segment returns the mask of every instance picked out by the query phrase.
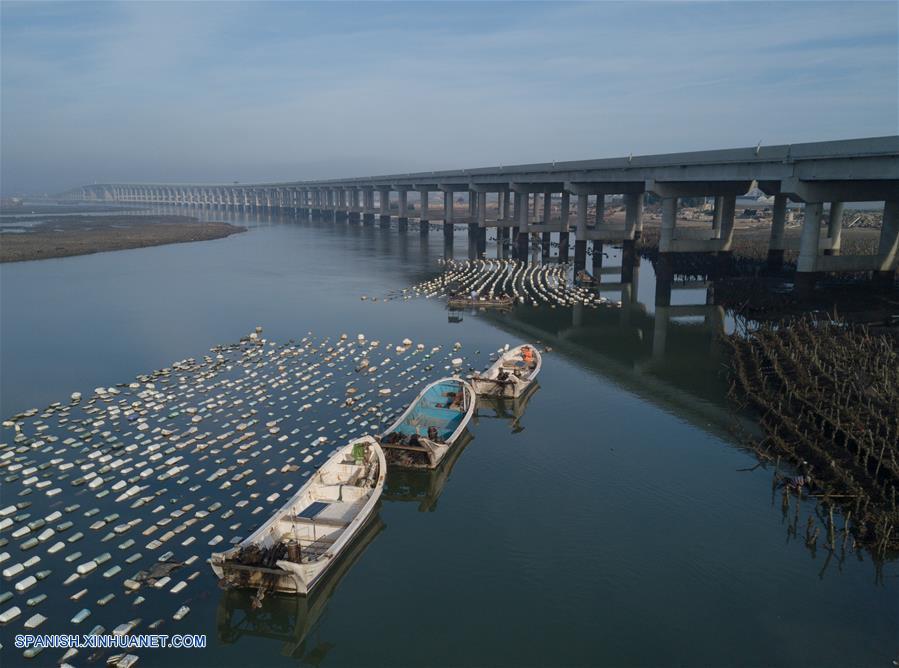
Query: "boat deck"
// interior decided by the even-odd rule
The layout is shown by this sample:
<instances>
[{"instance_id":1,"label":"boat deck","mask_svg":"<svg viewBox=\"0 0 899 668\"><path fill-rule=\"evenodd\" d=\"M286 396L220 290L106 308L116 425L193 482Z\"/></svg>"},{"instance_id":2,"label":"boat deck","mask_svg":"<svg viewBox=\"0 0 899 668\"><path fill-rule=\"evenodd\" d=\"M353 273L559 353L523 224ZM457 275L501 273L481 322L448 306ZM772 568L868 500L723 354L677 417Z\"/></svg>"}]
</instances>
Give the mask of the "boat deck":
<instances>
[{"instance_id":1,"label":"boat deck","mask_svg":"<svg viewBox=\"0 0 899 668\"><path fill-rule=\"evenodd\" d=\"M452 402L452 398L446 395L465 391L459 383L446 382L437 385L427 391L415 407L393 431L409 436L414 435L427 437L427 431L429 427L436 427L438 431L438 439L443 440L448 439L460 424L465 415L464 409L446 407Z\"/></svg>"}]
</instances>

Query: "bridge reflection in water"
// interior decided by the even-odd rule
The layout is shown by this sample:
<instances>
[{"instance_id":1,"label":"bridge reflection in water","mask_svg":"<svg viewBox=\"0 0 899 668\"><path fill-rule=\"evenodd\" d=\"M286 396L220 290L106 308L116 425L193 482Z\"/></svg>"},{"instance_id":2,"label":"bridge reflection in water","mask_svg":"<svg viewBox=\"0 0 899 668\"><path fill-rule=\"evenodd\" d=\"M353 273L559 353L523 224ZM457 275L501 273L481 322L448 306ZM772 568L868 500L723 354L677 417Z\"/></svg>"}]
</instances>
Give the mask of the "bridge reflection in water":
<instances>
[{"instance_id":1,"label":"bridge reflection in water","mask_svg":"<svg viewBox=\"0 0 899 668\"><path fill-rule=\"evenodd\" d=\"M538 341L582 368L592 369L614 383L670 412L680 415L702 429L723 437L730 437L734 418L726 400L727 389L720 338L725 333L728 321L723 307L715 302L715 282L670 280L656 275L651 264L614 248L607 248L606 262L622 261L620 265L612 266L594 263L594 275L602 281L596 289L607 298L620 301L620 306L592 308L579 305L569 308L545 306L515 308L507 313L480 312L493 325L523 340Z\"/></svg>"}]
</instances>

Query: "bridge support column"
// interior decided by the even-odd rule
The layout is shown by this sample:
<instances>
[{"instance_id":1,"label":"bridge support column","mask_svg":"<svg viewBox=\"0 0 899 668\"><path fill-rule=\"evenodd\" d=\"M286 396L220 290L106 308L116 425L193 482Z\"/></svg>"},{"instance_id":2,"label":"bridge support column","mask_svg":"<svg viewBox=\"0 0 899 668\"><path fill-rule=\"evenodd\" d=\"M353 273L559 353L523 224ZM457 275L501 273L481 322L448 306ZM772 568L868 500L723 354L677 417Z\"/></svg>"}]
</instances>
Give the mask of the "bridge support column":
<instances>
[{"instance_id":1,"label":"bridge support column","mask_svg":"<svg viewBox=\"0 0 899 668\"><path fill-rule=\"evenodd\" d=\"M561 230L559 233L559 262L564 263L568 261L569 255L569 232L568 225L570 210L570 195L566 190L561 194L560 216L561 220L560 222Z\"/></svg>"},{"instance_id":2,"label":"bridge support column","mask_svg":"<svg viewBox=\"0 0 899 668\"><path fill-rule=\"evenodd\" d=\"M587 211L588 195L579 193L577 203L577 219L575 243L575 250L574 267L575 271L580 271L585 269L586 265L586 236L587 230L586 217Z\"/></svg>"},{"instance_id":3,"label":"bridge support column","mask_svg":"<svg viewBox=\"0 0 899 668\"><path fill-rule=\"evenodd\" d=\"M605 224L605 194L596 194L595 221L595 225L597 229L601 229ZM603 263L603 241L594 239L593 242L593 249L592 264L595 276Z\"/></svg>"},{"instance_id":4,"label":"bridge support column","mask_svg":"<svg viewBox=\"0 0 899 668\"><path fill-rule=\"evenodd\" d=\"M400 232L406 232L408 228L408 191L404 190L400 190L398 193L398 228Z\"/></svg>"},{"instance_id":5,"label":"bridge support column","mask_svg":"<svg viewBox=\"0 0 899 668\"><path fill-rule=\"evenodd\" d=\"M334 192L332 197L334 205L332 210L334 219L334 221L349 222L349 208L350 204L349 195L349 191L341 189Z\"/></svg>"},{"instance_id":6,"label":"bridge support column","mask_svg":"<svg viewBox=\"0 0 899 668\"><path fill-rule=\"evenodd\" d=\"M892 286L896 279L897 261L899 257L899 200L885 201L883 215L883 221L878 248L879 269L875 273L875 281L886 287Z\"/></svg>"},{"instance_id":7,"label":"bridge support column","mask_svg":"<svg viewBox=\"0 0 899 668\"><path fill-rule=\"evenodd\" d=\"M673 249L673 244L675 232L678 200L677 197L663 197L662 202L661 227L660 234L659 250L662 254L671 252Z\"/></svg>"},{"instance_id":8,"label":"bridge support column","mask_svg":"<svg viewBox=\"0 0 899 668\"><path fill-rule=\"evenodd\" d=\"M784 238L787 203L787 197L784 195L775 195L773 207L773 215L767 260L768 269L774 271L779 271L783 268L784 250Z\"/></svg>"},{"instance_id":9,"label":"bridge support column","mask_svg":"<svg viewBox=\"0 0 899 668\"><path fill-rule=\"evenodd\" d=\"M362 213L363 223L366 225L374 225L375 215L373 212L374 206L374 190L366 188L362 190Z\"/></svg>"},{"instance_id":10,"label":"bridge support column","mask_svg":"<svg viewBox=\"0 0 899 668\"><path fill-rule=\"evenodd\" d=\"M840 255L841 243L842 222L844 207L843 202L831 202L828 220L828 236L830 244L828 248L824 249L824 255Z\"/></svg>"},{"instance_id":11,"label":"bridge support column","mask_svg":"<svg viewBox=\"0 0 899 668\"><path fill-rule=\"evenodd\" d=\"M801 232L800 245L800 250L795 281L795 290L800 293L808 293L813 289L818 277L818 256L820 244L820 231L823 208L822 202L806 203L804 209L805 214Z\"/></svg>"},{"instance_id":12,"label":"bridge support column","mask_svg":"<svg viewBox=\"0 0 899 668\"><path fill-rule=\"evenodd\" d=\"M389 203L390 191L381 189L379 192L380 227L385 228L390 226L390 214Z\"/></svg>"},{"instance_id":13,"label":"bridge support column","mask_svg":"<svg viewBox=\"0 0 899 668\"><path fill-rule=\"evenodd\" d=\"M486 252L487 229L486 225L487 211L487 192L480 192L476 194L477 196L477 226L476 231L477 249L478 257L483 257Z\"/></svg>"},{"instance_id":14,"label":"bridge support column","mask_svg":"<svg viewBox=\"0 0 899 668\"><path fill-rule=\"evenodd\" d=\"M529 204L530 196L526 191L521 193L516 193L516 212L518 216L517 255L517 259L526 264L528 259L529 239L528 227L529 217Z\"/></svg>"},{"instance_id":15,"label":"bridge support column","mask_svg":"<svg viewBox=\"0 0 899 668\"><path fill-rule=\"evenodd\" d=\"M547 262L551 254L551 232L547 231L541 234L541 255L542 261ZM551 210L552 194L548 192L544 193L543 206L543 226L549 227L551 220Z\"/></svg>"},{"instance_id":16,"label":"bridge support column","mask_svg":"<svg viewBox=\"0 0 899 668\"><path fill-rule=\"evenodd\" d=\"M421 197L419 223L419 228L420 234L426 235L430 233L429 214L429 191L424 190L420 192Z\"/></svg>"},{"instance_id":17,"label":"bridge support column","mask_svg":"<svg viewBox=\"0 0 899 668\"><path fill-rule=\"evenodd\" d=\"M625 206L625 238L622 242L622 260L623 274L626 261L632 263L635 254L635 243L642 232L643 218L643 207L644 197L643 193L631 193L624 196Z\"/></svg>"},{"instance_id":18,"label":"bridge support column","mask_svg":"<svg viewBox=\"0 0 899 668\"><path fill-rule=\"evenodd\" d=\"M352 188L348 193L346 214L348 222L359 222L361 219L359 208L358 190Z\"/></svg>"},{"instance_id":19,"label":"bridge support column","mask_svg":"<svg viewBox=\"0 0 899 668\"><path fill-rule=\"evenodd\" d=\"M477 223L467 223L467 230L468 254L469 259L477 259L479 256L478 243L479 229Z\"/></svg>"},{"instance_id":20,"label":"bridge support column","mask_svg":"<svg viewBox=\"0 0 899 668\"><path fill-rule=\"evenodd\" d=\"M714 196L714 203L712 227L712 239L721 239L722 210L723 204L723 196Z\"/></svg>"},{"instance_id":21,"label":"bridge support column","mask_svg":"<svg viewBox=\"0 0 899 668\"><path fill-rule=\"evenodd\" d=\"M454 214L453 191L444 191L444 213L443 232L444 240L452 244L454 232Z\"/></svg>"},{"instance_id":22,"label":"bridge support column","mask_svg":"<svg viewBox=\"0 0 899 668\"><path fill-rule=\"evenodd\" d=\"M718 271L725 273L729 268L732 261L732 244L735 218L736 202L736 196L730 195L726 195L721 198L722 203L721 208L720 247L716 254L716 262L718 266Z\"/></svg>"},{"instance_id":23,"label":"bridge support column","mask_svg":"<svg viewBox=\"0 0 899 668\"><path fill-rule=\"evenodd\" d=\"M639 239L642 234L644 197L643 193L631 193L624 196L625 206L625 235L631 241Z\"/></svg>"}]
</instances>

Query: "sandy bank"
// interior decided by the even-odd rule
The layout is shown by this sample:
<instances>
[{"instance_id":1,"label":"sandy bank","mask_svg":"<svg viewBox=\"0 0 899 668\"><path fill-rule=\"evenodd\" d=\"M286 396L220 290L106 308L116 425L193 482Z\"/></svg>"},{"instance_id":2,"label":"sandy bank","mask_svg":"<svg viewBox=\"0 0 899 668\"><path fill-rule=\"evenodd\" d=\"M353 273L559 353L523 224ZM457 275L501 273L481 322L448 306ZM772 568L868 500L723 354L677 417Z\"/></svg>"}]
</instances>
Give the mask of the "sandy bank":
<instances>
[{"instance_id":1,"label":"sandy bank","mask_svg":"<svg viewBox=\"0 0 899 668\"><path fill-rule=\"evenodd\" d=\"M5 232L0 235L0 262L14 262L71 256L176 243L217 239L247 230L246 228L222 222L200 222L195 218L183 216L148 216L127 214L111 216L84 216L60 218L49 218L29 227L26 222L21 232ZM8 218L3 221L8 228L16 221Z\"/></svg>"}]
</instances>

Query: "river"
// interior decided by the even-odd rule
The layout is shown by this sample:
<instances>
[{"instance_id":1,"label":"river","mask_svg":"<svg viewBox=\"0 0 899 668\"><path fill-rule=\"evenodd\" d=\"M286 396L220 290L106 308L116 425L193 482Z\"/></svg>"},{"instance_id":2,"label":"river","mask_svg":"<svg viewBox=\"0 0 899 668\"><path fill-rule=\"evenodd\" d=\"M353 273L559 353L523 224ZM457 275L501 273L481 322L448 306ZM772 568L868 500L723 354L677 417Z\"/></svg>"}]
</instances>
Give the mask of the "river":
<instances>
[{"instance_id":1,"label":"river","mask_svg":"<svg viewBox=\"0 0 899 668\"><path fill-rule=\"evenodd\" d=\"M190 613L176 632L207 634L204 650L140 650L141 665L424 665L443 666L706 665L881 666L896 658L899 594L896 563L876 566L866 554L807 549L803 535L813 502L782 513L780 494L772 492L772 471L739 446L717 334L721 312L671 319L655 308L655 279L648 261L635 268L636 288L621 308L581 309L520 306L508 314L448 313L440 299L383 300L384 296L434 275L445 250L441 231L422 238L413 224L407 233L356 224L307 222L274 215L200 212L202 218L247 224L250 231L223 239L0 266L0 405L3 417L121 382L189 357L201 357L215 344L235 342L259 325L271 341L349 334L395 342L405 337L447 350L458 341L469 358L481 360L504 344L535 340L547 347L538 389L517 422L482 415L470 429L473 439L454 461L447 477L398 478L376 519L328 590L308 600L267 598L261 611L251 611L247 596L220 591L207 565L191 586ZM73 602L56 616L67 619L82 606L94 609L89 625L168 615L149 598L140 610ZM4 666L25 661L11 642L29 611L0 630ZM671 303L705 305L706 289L676 290ZM63 503L92 504L85 486L65 493ZM37 495L29 511L39 518L55 505ZM457 257L467 256L466 233L459 228L453 249ZM109 549L89 535L80 550ZM54 662L63 650L45 650L39 661ZM16 501L6 484L2 506ZM0 548L22 558L13 544ZM621 261L613 250L606 265Z\"/></svg>"}]
</instances>

